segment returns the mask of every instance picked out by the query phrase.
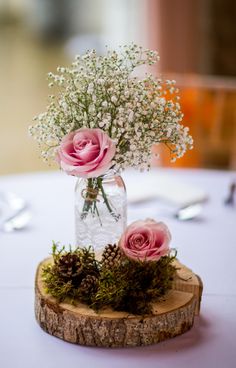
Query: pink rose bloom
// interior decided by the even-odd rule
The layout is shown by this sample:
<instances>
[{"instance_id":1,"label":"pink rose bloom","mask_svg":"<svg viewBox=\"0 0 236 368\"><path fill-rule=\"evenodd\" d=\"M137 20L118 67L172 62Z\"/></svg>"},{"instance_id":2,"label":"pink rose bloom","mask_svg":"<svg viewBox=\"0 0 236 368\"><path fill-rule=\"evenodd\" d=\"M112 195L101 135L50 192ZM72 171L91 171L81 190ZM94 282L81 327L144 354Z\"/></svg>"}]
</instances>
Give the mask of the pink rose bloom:
<instances>
[{"instance_id":1,"label":"pink rose bloom","mask_svg":"<svg viewBox=\"0 0 236 368\"><path fill-rule=\"evenodd\" d=\"M63 138L58 151L57 160L64 171L68 174L85 178L90 178L97 177L104 174L111 166L111 162L115 154L116 149L115 144L107 134L100 129L82 128L68 134Z\"/></svg>"},{"instance_id":2,"label":"pink rose bloom","mask_svg":"<svg viewBox=\"0 0 236 368\"><path fill-rule=\"evenodd\" d=\"M169 244L171 239L171 235L167 226L163 223L148 219L149 220L143 221L136 221L127 227L121 238L119 242L119 246L126 256L137 261L157 261L163 256L167 255L170 249Z\"/></svg>"}]
</instances>

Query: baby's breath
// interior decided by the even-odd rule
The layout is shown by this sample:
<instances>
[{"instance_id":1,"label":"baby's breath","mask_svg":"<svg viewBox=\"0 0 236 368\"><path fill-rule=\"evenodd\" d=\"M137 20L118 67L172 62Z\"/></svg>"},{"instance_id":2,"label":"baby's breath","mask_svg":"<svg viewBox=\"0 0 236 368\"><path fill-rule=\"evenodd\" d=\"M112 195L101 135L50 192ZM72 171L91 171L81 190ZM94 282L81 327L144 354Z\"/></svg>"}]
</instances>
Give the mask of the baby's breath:
<instances>
[{"instance_id":1,"label":"baby's breath","mask_svg":"<svg viewBox=\"0 0 236 368\"><path fill-rule=\"evenodd\" d=\"M116 153L114 159L114 164L118 170L132 166L144 170L150 167L151 146L155 143L164 143L170 150L173 161L183 156L187 149L192 149L193 139L188 133L188 129L181 124L183 116L180 105L174 80L168 80L156 79L152 74L146 75L144 79L139 79L133 75L133 71L140 65L153 65L160 59L156 51L146 50L133 44L121 48L119 53L113 50L108 50L105 56L98 56L95 50L90 50L81 56L77 55L70 68L57 67L58 74L48 73L49 87L57 87L58 93L50 96L50 103L45 112L33 119L37 122L29 128L30 134L36 139L40 146L42 155L45 160L55 157L57 149L65 135L82 127L103 129L116 143Z\"/></svg>"}]
</instances>

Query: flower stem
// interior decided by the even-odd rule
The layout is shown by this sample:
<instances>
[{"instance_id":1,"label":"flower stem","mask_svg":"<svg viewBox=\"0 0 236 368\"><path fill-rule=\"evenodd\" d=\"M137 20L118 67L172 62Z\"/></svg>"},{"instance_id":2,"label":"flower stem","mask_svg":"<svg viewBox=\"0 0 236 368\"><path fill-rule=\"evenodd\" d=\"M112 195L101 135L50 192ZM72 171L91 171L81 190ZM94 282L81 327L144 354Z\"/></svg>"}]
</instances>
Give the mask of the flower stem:
<instances>
[{"instance_id":1,"label":"flower stem","mask_svg":"<svg viewBox=\"0 0 236 368\"><path fill-rule=\"evenodd\" d=\"M110 213L113 213L113 211L109 203L105 192L102 184L103 179L102 178L98 178L97 180L98 188L101 190L102 196L107 207Z\"/></svg>"},{"instance_id":2,"label":"flower stem","mask_svg":"<svg viewBox=\"0 0 236 368\"><path fill-rule=\"evenodd\" d=\"M115 214L112 208L113 207L111 207L106 194L104 190L104 188L102 184L103 179L100 176L97 180L98 187L101 191L101 193L108 210L113 217L114 217L117 222L120 217L120 215L119 214Z\"/></svg>"},{"instance_id":3,"label":"flower stem","mask_svg":"<svg viewBox=\"0 0 236 368\"><path fill-rule=\"evenodd\" d=\"M104 189L103 184L103 180L102 176L97 178L89 178L87 184L87 188L86 186L84 197L85 199L81 216L82 219L85 219L89 213L90 212L94 215L96 214L99 219L101 227L103 225L102 224L98 209L97 204L98 199L97 198L99 194L100 193L109 212L116 221L118 221L120 217L120 215L115 213L110 204L107 196Z\"/></svg>"}]
</instances>

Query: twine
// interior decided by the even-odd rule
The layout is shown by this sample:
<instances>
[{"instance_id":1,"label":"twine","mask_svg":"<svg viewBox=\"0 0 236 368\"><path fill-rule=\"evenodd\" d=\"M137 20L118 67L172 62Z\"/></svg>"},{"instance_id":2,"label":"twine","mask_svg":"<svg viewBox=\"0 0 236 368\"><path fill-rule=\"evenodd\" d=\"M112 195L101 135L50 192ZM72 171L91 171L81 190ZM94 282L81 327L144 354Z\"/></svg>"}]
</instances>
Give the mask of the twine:
<instances>
[{"instance_id":1,"label":"twine","mask_svg":"<svg viewBox=\"0 0 236 368\"><path fill-rule=\"evenodd\" d=\"M98 201L100 200L97 198L99 191L99 189L89 188L84 188L81 193L82 198L83 198L87 201L93 203L91 202Z\"/></svg>"}]
</instances>

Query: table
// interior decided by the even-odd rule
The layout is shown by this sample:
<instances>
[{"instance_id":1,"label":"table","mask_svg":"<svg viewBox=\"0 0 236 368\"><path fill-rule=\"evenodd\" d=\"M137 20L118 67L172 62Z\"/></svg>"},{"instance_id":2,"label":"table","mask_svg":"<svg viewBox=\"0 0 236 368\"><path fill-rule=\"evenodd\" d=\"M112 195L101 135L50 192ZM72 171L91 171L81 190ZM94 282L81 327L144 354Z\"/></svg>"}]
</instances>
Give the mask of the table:
<instances>
[{"instance_id":1,"label":"table","mask_svg":"<svg viewBox=\"0 0 236 368\"><path fill-rule=\"evenodd\" d=\"M180 222L166 214L157 214L158 202L148 204L150 216L167 223L173 235L172 246L178 249L178 258L201 276L204 283L204 291L201 314L196 320L193 329L183 335L153 346L128 349L107 349L83 347L70 344L48 335L40 329L34 318L34 276L37 264L50 253L51 240L59 241L63 244L74 243L73 190L75 179L59 172L48 172L0 177L0 190L12 191L22 196L30 203L33 214L32 222L27 229L13 233L0 233L0 293L1 297L0 310L0 368L34 368L41 367L50 368L75 367L118 368L157 367L226 368L236 367L236 278L235 263L236 241L236 208L224 206L223 201L227 193L229 184L236 173L219 171L158 169L154 174L157 184L159 175L166 176L172 180L181 180L186 183L201 187L209 194L209 199L200 218L190 222ZM139 173L129 172L124 174L128 188L133 185L142 186L142 177ZM142 218L142 207L128 211L129 219Z\"/></svg>"}]
</instances>

